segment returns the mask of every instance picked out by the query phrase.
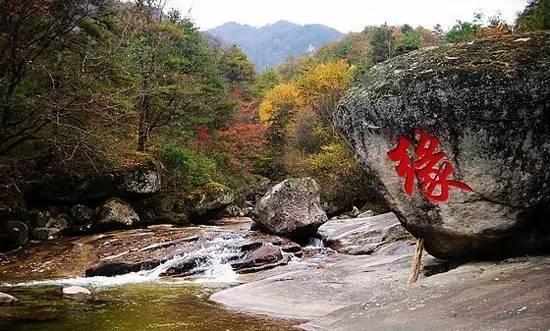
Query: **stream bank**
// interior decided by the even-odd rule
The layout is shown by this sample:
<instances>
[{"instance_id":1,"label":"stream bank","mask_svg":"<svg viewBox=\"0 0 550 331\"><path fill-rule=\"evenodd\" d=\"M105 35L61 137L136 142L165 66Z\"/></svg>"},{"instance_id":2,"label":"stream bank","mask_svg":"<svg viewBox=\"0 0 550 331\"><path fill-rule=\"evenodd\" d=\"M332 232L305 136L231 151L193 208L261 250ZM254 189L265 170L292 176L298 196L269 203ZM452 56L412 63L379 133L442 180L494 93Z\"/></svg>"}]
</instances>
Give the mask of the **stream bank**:
<instances>
[{"instance_id":1,"label":"stream bank","mask_svg":"<svg viewBox=\"0 0 550 331\"><path fill-rule=\"evenodd\" d=\"M415 242L395 227L397 220L392 213L351 220L331 220L319 229L325 241L335 248L312 246L301 247L284 238L252 230L250 218L223 219L208 225L181 228L156 226L31 244L20 250L3 256L0 262L0 291L14 295L22 305L0 307L0 327L12 330L71 330L75 329L122 330L148 329L181 330L286 330L298 328L310 330L364 330L367 324L371 330L410 330L455 329L459 330L512 329L547 330L550 325L550 279L550 256L528 256L496 261L460 263L444 262L425 254L419 283L406 285ZM59 293L61 286L81 285L91 290L94 299L84 302L62 299ZM104 268L105 264L120 267L123 262L125 267L139 265L140 271ZM84 277L92 271L108 271L112 274ZM282 256L273 253L264 247L274 247ZM254 267L249 264L251 256L256 256ZM180 273L165 274L170 268ZM268 254L259 256L257 250Z\"/></svg>"}]
</instances>

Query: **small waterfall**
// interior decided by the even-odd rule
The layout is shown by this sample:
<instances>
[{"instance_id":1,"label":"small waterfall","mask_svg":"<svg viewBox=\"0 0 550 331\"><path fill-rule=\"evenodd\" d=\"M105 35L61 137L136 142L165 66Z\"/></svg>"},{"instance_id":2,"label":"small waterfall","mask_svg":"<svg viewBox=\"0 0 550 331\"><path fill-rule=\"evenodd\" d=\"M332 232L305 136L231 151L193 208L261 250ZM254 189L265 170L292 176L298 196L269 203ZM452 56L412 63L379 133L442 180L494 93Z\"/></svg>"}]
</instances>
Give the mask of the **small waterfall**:
<instances>
[{"instance_id":1,"label":"small waterfall","mask_svg":"<svg viewBox=\"0 0 550 331\"><path fill-rule=\"evenodd\" d=\"M318 237L309 237L307 241L305 246L307 247L320 248L324 247L324 244L322 238Z\"/></svg>"},{"instance_id":2,"label":"small waterfall","mask_svg":"<svg viewBox=\"0 0 550 331\"><path fill-rule=\"evenodd\" d=\"M197 276L193 282L202 283L208 282L217 283L231 283L237 281L237 275L232 268L230 262L240 257L241 253L238 243L243 238L216 238L209 241L205 241L200 249L180 256L175 256L151 270L145 270L109 277L105 276L83 277L49 280L33 281L15 284L2 284L2 286L29 286L52 285L69 285L89 287L110 287L128 284L134 284L152 282L160 280L162 274L171 268L176 267L184 262L192 260L197 261L197 265L192 270Z\"/></svg>"}]
</instances>

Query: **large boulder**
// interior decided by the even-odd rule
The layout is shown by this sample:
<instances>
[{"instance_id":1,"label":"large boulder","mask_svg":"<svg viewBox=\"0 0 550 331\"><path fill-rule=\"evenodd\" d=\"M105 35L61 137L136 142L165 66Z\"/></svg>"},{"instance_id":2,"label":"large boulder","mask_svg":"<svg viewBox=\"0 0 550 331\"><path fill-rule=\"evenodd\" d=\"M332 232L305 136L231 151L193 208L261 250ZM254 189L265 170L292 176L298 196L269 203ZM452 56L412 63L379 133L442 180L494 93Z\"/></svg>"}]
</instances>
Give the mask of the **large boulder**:
<instances>
[{"instance_id":1,"label":"large boulder","mask_svg":"<svg viewBox=\"0 0 550 331\"><path fill-rule=\"evenodd\" d=\"M315 234L318 228L327 221L327 216L320 203L320 187L314 179L308 178L299 178L295 179L288 179L272 187L258 202L254 210L255 222L265 229L272 233L294 237L305 237Z\"/></svg>"},{"instance_id":2,"label":"large boulder","mask_svg":"<svg viewBox=\"0 0 550 331\"><path fill-rule=\"evenodd\" d=\"M120 187L124 191L127 193L142 194L148 194L155 193L159 191L161 187L161 177L159 171L154 167L144 167L142 168L137 168L133 170L126 174Z\"/></svg>"},{"instance_id":3,"label":"large boulder","mask_svg":"<svg viewBox=\"0 0 550 331\"><path fill-rule=\"evenodd\" d=\"M334 115L334 122L404 226L415 236L424 238L427 251L440 258L465 258L517 254L550 246L550 147L550 32L540 32L423 49L379 64L361 76L341 101ZM428 176L437 175L427 165L428 174L416 172L426 163L416 164L410 173L407 166L412 164L404 160L399 176L396 167L400 162L389 159L388 152L395 149L399 141L411 143L408 154L413 159L430 154L431 143L419 145L419 129L440 141L434 152L441 151L447 155L432 168L452 170L446 179L458 181L447 187L449 196L445 197L445 186L436 186L430 197L431 187L421 186L421 178L425 185L430 183ZM410 177L414 185L409 186L412 196L404 193L405 177ZM391 154L393 160L407 155L406 148L403 154ZM447 165L442 164L443 159L449 161Z\"/></svg>"},{"instance_id":4,"label":"large boulder","mask_svg":"<svg viewBox=\"0 0 550 331\"><path fill-rule=\"evenodd\" d=\"M98 220L96 222L97 227L106 229L127 228L137 224L140 220L139 216L132 207L126 202L118 198L111 198L105 202L103 206L100 209Z\"/></svg>"},{"instance_id":5,"label":"large boulder","mask_svg":"<svg viewBox=\"0 0 550 331\"><path fill-rule=\"evenodd\" d=\"M195 189L188 194L185 199L186 209L188 210L189 218L192 222L202 222L211 220L220 217L228 206L234 202L235 196L232 190L228 187L222 184L214 182L210 182L200 186Z\"/></svg>"},{"instance_id":6,"label":"large boulder","mask_svg":"<svg viewBox=\"0 0 550 331\"><path fill-rule=\"evenodd\" d=\"M92 222L92 221L94 217L94 211L90 208L84 205L80 204L75 204L70 210L70 212L73 219L76 224L84 224Z\"/></svg>"}]
</instances>

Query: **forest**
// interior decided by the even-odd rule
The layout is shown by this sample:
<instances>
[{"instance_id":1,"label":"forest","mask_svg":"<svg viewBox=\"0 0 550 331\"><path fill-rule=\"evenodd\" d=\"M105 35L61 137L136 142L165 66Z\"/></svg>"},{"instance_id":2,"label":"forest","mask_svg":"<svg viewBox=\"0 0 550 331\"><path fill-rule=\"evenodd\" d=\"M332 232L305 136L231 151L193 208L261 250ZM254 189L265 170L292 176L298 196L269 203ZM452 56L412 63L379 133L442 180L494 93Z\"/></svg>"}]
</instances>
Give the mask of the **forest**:
<instances>
[{"instance_id":1,"label":"forest","mask_svg":"<svg viewBox=\"0 0 550 331\"><path fill-rule=\"evenodd\" d=\"M441 27L383 26L366 26L362 32L347 34L342 40L327 45L314 54L288 60L275 69L259 72L236 45L226 45L198 29L191 18L177 11L164 8L164 1L142 0L127 2L107 0L26 0L16 1L2 0L0 18L0 182L6 193L34 180L48 178L80 178L116 172L139 164L154 163L162 169L167 194L177 194L211 182L223 184L239 194L265 177L275 181L290 177L313 177L320 183L325 207L331 214L370 202L371 208L383 211L385 207L369 184L351 152L332 125L332 113L339 99L357 76L383 61L421 48L549 28L549 0L533 0L518 17L514 26L509 25L497 15L489 18L476 13L472 21L459 22L446 32Z\"/></svg>"},{"instance_id":2,"label":"forest","mask_svg":"<svg viewBox=\"0 0 550 331\"><path fill-rule=\"evenodd\" d=\"M289 330L550 330L550 110L550 0L486 1L505 14L478 12L470 2L392 0L384 2L314 2L317 11L294 0L268 2L200 0L205 16L170 7L184 2L164 0L0 0L0 330L103 330L278 331ZM428 25L437 18L443 25L427 26L384 24L360 10L372 9L390 22L401 22L399 16ZM346 35L324 24L355 27ZM471 19L453 21L454 12L472 13ZM254 17L238 20L240 14L254 11ZM224 22L219 28L207 29L216 19ZM286 13L296 14L297 23L289 22ZM238 45L223 40L230 33ZM262 27L250 25L259 17Z\"/></svg>"}]
</instances>

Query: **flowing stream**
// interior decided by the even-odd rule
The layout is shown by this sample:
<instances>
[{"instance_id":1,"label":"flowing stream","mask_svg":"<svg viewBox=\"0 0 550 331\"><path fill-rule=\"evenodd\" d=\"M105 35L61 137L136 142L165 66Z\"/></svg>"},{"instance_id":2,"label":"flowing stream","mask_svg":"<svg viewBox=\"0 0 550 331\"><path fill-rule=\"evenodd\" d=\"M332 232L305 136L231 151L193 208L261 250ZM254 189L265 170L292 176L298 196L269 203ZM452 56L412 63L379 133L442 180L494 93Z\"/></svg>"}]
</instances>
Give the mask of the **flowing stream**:
<instances>
[{"instance_id":1,"label":"flowing stream","mask_svg":"<svg viewBox=\"0 0 550 331\"><path fill-rule=\"evenodd\" d=\"M24 304L0 309L0 330L39 330L43 331L64 330L216 330L282 330L293 329L290 323L237 314L215 304L208 302L208 297L216 291L238 283L238 275L232 270L230 262L238 258L241 253L235 242L243 238L221 236L202 243L199 249L183 255L174 257L152 269L110 277L99 276L93 277L81 277L46 280L31 280L14 283L0 282L0 292L7 292L19 298ZM94 296L93 300L85 302L62 299L60 295L60 286L68 285L82 286L91 290ZM183 278L162 278L161 274L171 268L191 260L198 261L192 271L196 276Z\"/></svg>"},{"instance_id":2,"label":"flowing stream","mask_svg":"<svg viewBox=\"0 0 550 331\"><path fill-rule=\"evenodd\" d=\"M237 238L215 238L215 239L205 242L200 249L181 256L176 256L170 259L151 270L145 270L109 277L104 276L84 277L67 278L50 280L42 280L23 282L12 284L7 283L0 285L6 287L23 287L53 285L61 285L65 286L70 285L97 288L119 286L129 284L136 284L153 282L157 282L161 280L161 275L169 269L191 260L198 261L198 264L192 270L193 274L198 274L192 281L186 280L181 282L233 284L237 282L237 275L233 270L229 262L234 259L238 258L241 253L235 244Z\"/></svg>"}]
</instances>

